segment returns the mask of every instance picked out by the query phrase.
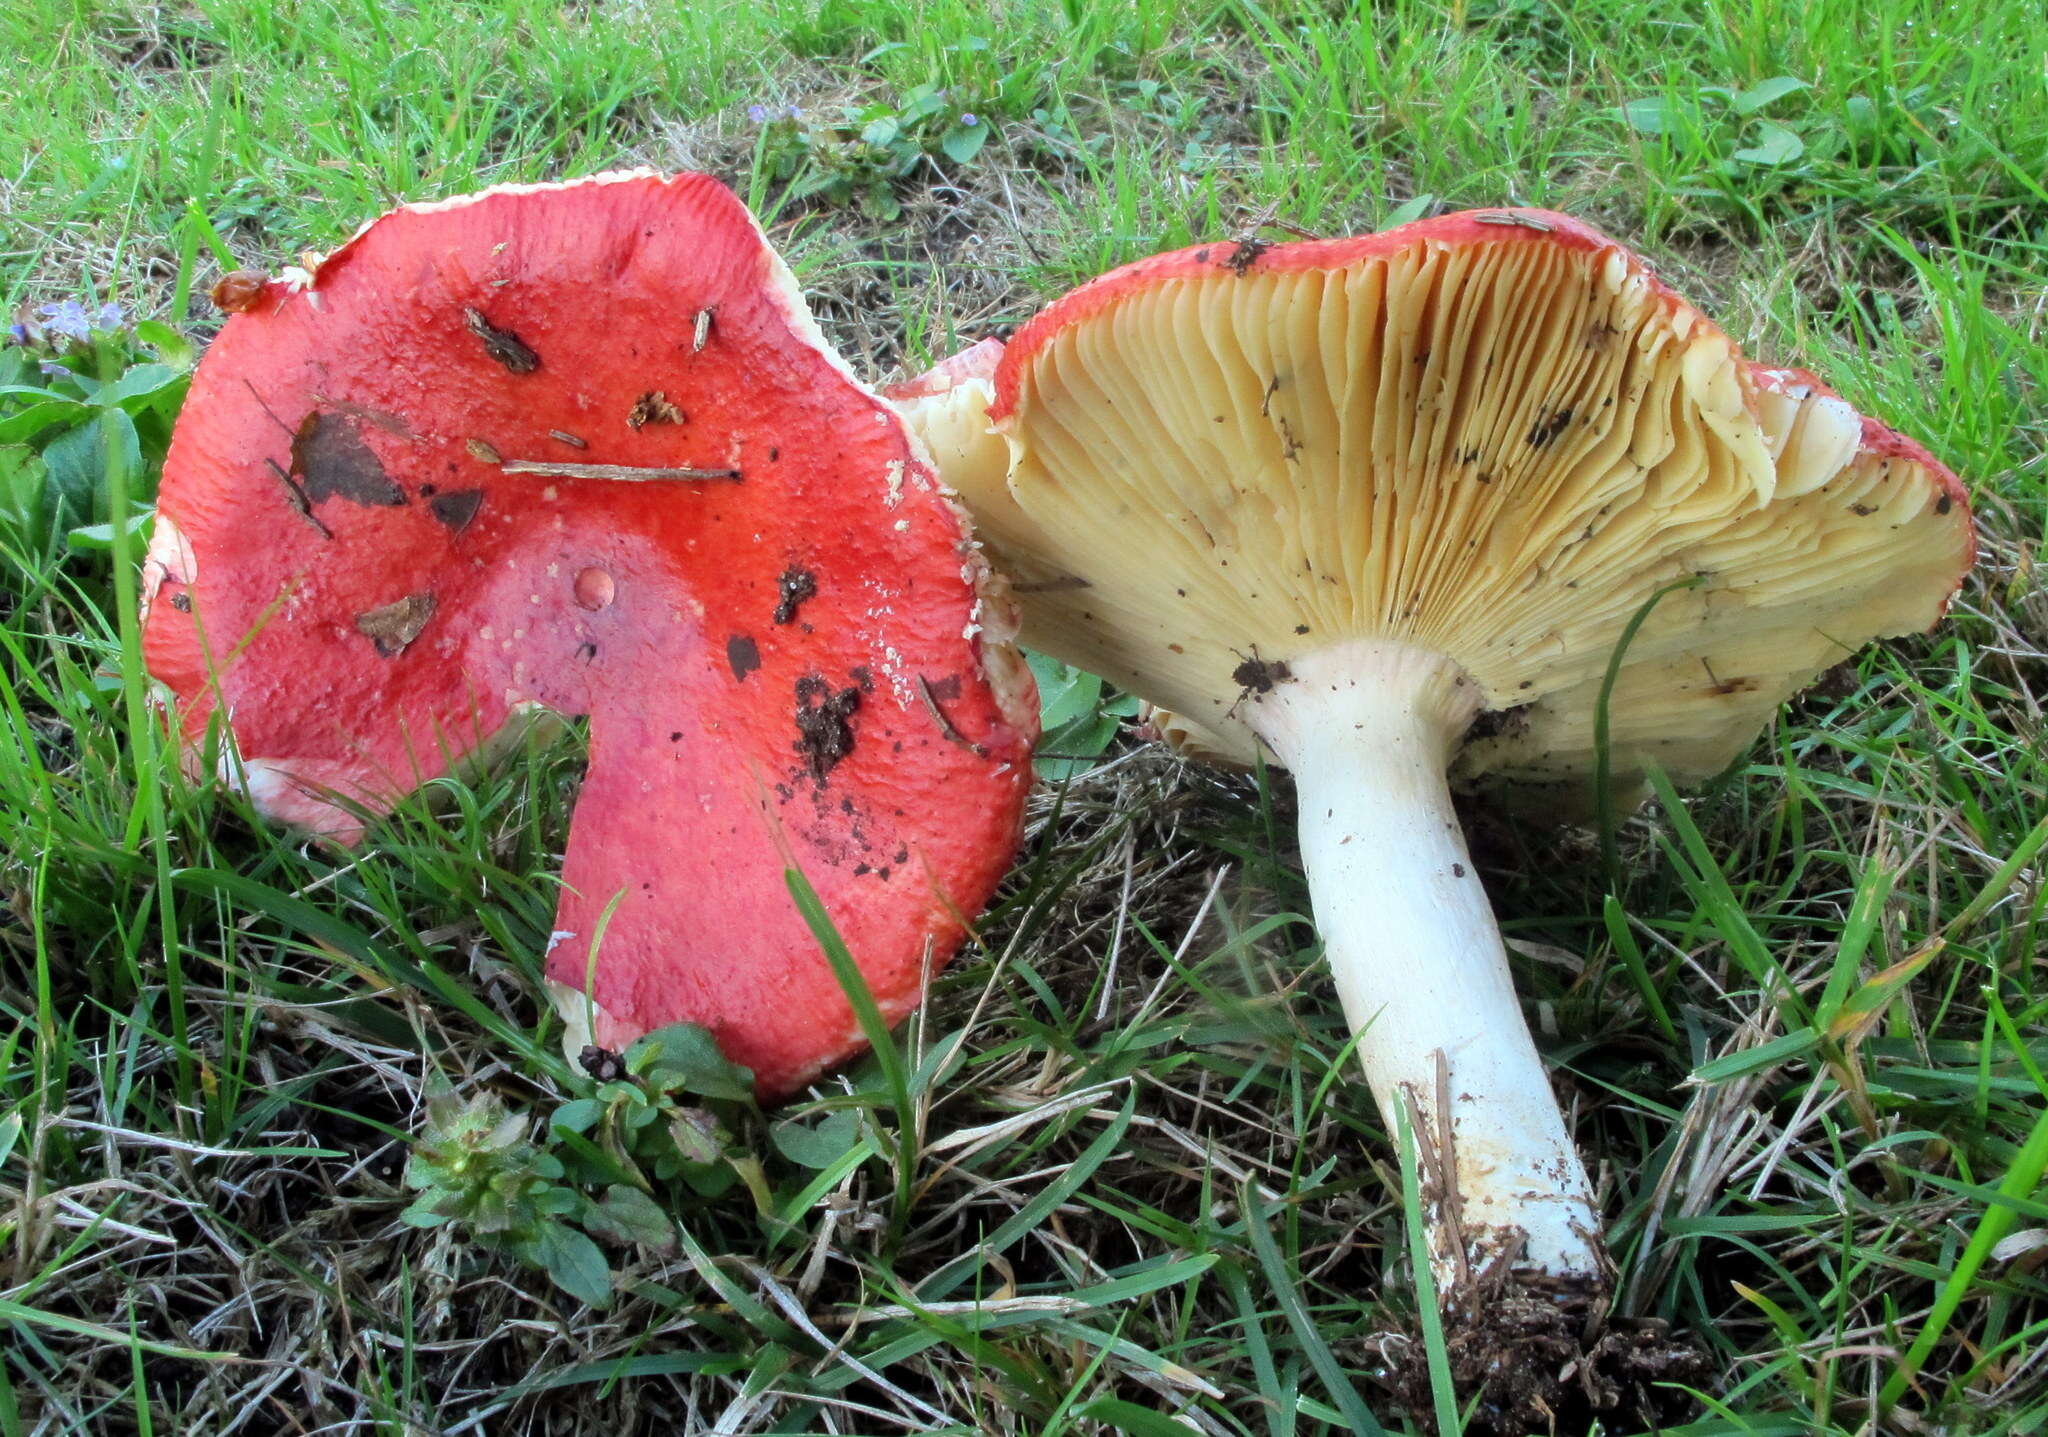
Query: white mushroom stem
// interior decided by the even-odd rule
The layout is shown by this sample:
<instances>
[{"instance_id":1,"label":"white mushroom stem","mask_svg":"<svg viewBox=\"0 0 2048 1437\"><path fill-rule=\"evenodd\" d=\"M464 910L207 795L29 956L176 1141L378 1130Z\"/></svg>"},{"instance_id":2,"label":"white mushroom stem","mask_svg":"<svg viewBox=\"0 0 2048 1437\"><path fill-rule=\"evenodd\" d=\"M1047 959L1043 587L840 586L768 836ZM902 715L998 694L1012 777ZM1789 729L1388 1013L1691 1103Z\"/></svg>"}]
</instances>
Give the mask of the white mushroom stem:
<instances>
[{"instance_id":1,"label":"white mushroom stem","mask_svg":"<svg viewBox=\"0 0 2048 1437\"><path fill-rule=\"evenodd\" d=\"M1395 642L1355 641L1311 652L1266 693L1250 695L1240 711L1294 776L1299 798L1301 842L1316 920L1366 1074L1391 1133L1405 1110L1423 1156L1433 1271L1448 1303L1476 1270L1505 1252L1521 1270L1597 1279L1603 1267L1589 1185L1518 1004L1501 937L1450 802L1445 773L1456 742L1481 707L1481 695L1455 664L1437 653Z\"/></svg>"}]
</instances>

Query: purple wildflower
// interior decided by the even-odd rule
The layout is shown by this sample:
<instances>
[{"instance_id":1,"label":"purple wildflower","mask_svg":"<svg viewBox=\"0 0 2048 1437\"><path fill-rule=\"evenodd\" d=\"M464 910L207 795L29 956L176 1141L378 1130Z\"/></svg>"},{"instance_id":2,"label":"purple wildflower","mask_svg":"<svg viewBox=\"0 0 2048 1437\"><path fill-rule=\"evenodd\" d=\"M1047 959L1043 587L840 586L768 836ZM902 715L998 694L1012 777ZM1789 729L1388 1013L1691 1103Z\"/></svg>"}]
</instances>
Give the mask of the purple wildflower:
<instances>
[{"instance_id":1,"label":"purple wildflower","mask_svg":"<svg viewBox=\"0 0 2048 1437\"><path fill-rule=\"evenodd\" d=\"M770 112L767 106L759 104L753 104L748 106L746 113L750 121L758 125L768 122Z\"/></svg>"},{"instance_id":2,"label":"purple wildflower","mask_svg":"<svg viewBox=\"0 0 2048 1437\"><path fill-rule=\"evenodd\" d=\"M8 332L9 342L18 346L27 346L32 342L26 325L18 322L10 325Z\"/></svg>"},{"instance_id":3,"label":"purple wildflower","mask_svg":"<svg viewBox=\"0 0 2048 1437\"><path fill-rule=\"evenodd\" d=\"M108 302L101 307L93 321L95 329L111 331L121 329L126 321L126 315L121 305L115 302Z\"/></svg>"},{"instance_id":4,"label":"purple wildflower","mask_svg":"<svg viewBox=\"0 0 2048 1437\"><path fill-rule=\"evenodd\" d=\"M978 118L973 112L964 112L960 118L960 125L967 127L974 127L980 123Z\"/></svg>"},{"instance_id":5,"label":"purple wildflower","mask_svg":"<svg viewBox=\"0 0 2048 1437\"><path fill-rule=\"evenodd\" d=\"M61 303L42 306L38 311L50 331L78 341L88 340L92 332L92 323L83 306L75 300L66 300Z\"/></svg>"}]
</instances>

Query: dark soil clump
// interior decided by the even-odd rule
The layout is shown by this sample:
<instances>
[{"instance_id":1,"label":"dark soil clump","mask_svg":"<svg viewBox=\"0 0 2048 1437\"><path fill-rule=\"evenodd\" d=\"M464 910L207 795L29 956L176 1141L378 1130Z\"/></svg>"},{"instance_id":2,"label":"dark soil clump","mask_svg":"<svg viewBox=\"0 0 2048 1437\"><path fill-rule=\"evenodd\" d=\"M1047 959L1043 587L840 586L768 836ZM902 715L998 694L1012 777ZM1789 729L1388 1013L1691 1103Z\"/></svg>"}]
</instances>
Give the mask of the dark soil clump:
<instances>
[{"instance_id":1,"label":"dark soil clump","mask_svg":"<svg viewBox=\"0 0 2048 1437\"><path fill-rule=\"evenodd\" d=\"M1472 1290L1446 1317L1446 1350L1461 1409L1479 1399L1465 1428L1468 1437L1577 1437L1598 1420L1609 1430L1652 1430L1691 1418L1699 1405L1685 1389L1703 1387L1712 1371L1701 1346L1659 1319L1608 1317L1603 1294L1545 1278L1497 1270L1477 1277ZM1420 1421L1427 1423L1433 1408L1425 1348L1418 1335L1404 1334L1388 1379L1397 1399Z\"/></svg>"}]
</instances>

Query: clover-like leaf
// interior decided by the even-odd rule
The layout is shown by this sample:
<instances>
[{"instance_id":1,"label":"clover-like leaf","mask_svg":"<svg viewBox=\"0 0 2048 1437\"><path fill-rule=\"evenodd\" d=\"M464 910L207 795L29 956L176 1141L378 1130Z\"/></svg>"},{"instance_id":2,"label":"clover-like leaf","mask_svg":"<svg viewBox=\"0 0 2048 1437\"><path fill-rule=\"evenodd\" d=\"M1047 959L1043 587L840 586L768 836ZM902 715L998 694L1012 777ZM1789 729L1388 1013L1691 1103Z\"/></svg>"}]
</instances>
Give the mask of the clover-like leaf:
<instances>
[{"instance_id":1,"label":"clover-like leaf","mask_svg":"<svg viewBox=\"0 0 2048 1437\"><path fill-rule=\"evenodd\" d=\"M1756 143L1734 152L1732 158L1741 163L1765 167L1774 167L1792 163L1805 153L1805 145L1800 136L1788 128L1770 121L1759 121L1757 125L1758 139Z\"/></svg>"}]
</instances>

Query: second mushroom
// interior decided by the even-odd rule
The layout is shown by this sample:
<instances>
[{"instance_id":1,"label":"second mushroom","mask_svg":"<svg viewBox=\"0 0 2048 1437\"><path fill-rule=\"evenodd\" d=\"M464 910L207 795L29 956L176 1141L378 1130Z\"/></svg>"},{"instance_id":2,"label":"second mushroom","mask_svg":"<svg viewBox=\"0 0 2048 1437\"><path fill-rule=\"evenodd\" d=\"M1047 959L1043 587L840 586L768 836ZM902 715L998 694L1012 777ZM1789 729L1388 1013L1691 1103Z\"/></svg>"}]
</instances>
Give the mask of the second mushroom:
<instances>
[{"instance_id":1,"label":"second mushroom","mask_svg":"<svg viewBox=\"0 0 2048 1437\"><path fill-rule=\"evenodd\" d=\"M1407 1120L1432 1167L1431 1260L1446 1307L1467 1314L1505 1278L1577 1312L1600 1311L1609 1274L1594 1195L1523 1017L1495 920L1450 804L1451 779L1557 813L1587 811L1603 685L1626 627L1647 611L1611 686L1606 743L1616 788L1633 794L1650 764L1695 781L1731 763L1787 695L1873 637L1924 630L1938 619L1972 559L1972 532L1960 484L1921 448L1858 414L1810 376L1748 365L1729 340L1614 241L1558 213L1499 210L1453 215L1352 241L1204 246L1131 264L1066 295L1003 346L980 345L895 394L1025 596L1025 640L1159 704L1201 749L1251 763L1263 754L1293 772L1314 914L1367 1077L1390 1126Z\"/></svg>"}]
</instances>

